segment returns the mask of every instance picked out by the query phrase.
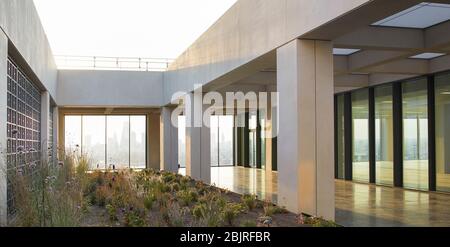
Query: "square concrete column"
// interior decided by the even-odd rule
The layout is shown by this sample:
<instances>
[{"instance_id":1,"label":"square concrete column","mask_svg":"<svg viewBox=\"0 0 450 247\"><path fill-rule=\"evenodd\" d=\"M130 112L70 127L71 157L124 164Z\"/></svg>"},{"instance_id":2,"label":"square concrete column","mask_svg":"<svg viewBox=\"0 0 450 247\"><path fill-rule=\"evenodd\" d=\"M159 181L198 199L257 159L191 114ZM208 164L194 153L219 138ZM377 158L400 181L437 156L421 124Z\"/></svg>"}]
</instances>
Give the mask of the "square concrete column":
<instances>
[{"instance_id":1,"label":"square concrete column","mask_svg":"<svg viewBox=\"0 0 450 247\"><path fill-rule=\"evenodd\" d=\"M209 117L205 119L206 122L203 121L203 114L208 107L208 105L204 105L202 101L202 94L192 93L186 96L190 98L187 100L185 112L186 112L186 175L191 177L194 179L202 181L208 184L211 184L211 156L210 152L211 148Z\"/></svg>"},{"instance_id":2,"label":"square concrete column","mask_svg":"<svg viewBox=\"0 0 450 247\"><path fill-rule=\"evenodd\" d=\"M7 168L6 158L7 144L7 67L8 41L6 36L0 28L0 226L6 226L7 222L7 176L6 172Z\"/></svg>"},{"instance_id":3,"label":"square concrete column","mask_svg":"<svg viewBox=\"0 0 450 247\"><path fill-rule=\"evenodd\" d=\"M162 107L161 111L160 124L160 169L163 170L173 172L178 172L178 130L176 126L172 122L171 117L172 113L175 108L170 106L166 107Z\"/></svg>"},{"instance_id":4,"label":"square concrete column","mask_svg":"<svg viewBox=\"0 0 450 247\"><path fill-rule=\"evenodd\" d=\"M154 113L152 113L147 116L148 126L147 137L147 141L148 145L147 150L148 155L147 156L147 168L156 169L160 169L160 143L160 114Z\"/></svg>"},{"instance_id":5,"label":"square concrete column","mask_svg":"<svg viewBox=\"0 0 450 247\"><path fill-rule=\"evenodd\" d=\"M48 162L49 156L49 140L50 134L49 136L50 126L50 95L48 91L46 91L41 94L41 118L40 122L41 124L41 156L43 161Z\"/></svg>"},{"instance_id":6,"label":"square concrete column","mask_svg":"<svg viewBox=\"0 0 450 247\"><path fill-rule=\"evenodd\" d=\"M277 83L279 94L279 121L278 150L278 202L289 210L298 213L304 213L334 220L335 215L334 162L334 109L333 96L334 96L332 43L327 41L301 40L294 40L277 50Z\"/></svg>"}]
</instances>

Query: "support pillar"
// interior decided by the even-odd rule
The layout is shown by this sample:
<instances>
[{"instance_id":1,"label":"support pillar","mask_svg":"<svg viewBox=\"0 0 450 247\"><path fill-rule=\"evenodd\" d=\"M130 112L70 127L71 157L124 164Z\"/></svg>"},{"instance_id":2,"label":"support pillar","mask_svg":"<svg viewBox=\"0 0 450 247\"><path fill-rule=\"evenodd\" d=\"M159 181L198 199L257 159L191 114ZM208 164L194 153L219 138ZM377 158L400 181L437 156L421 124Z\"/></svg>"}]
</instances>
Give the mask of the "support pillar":
<instances>
[{"instance_id":1,"label":"support pillar","mask_svg":"<svg viewBox=\"0 0 450 247\"><path fill-rule=\"evenodd\" d=\"M0 226L7 226L7 173L6 175L7 167L6 159L7 143L7 68L8 46L8 41L6 36L0 28Z\"/></svg>"},{"instance_id":2,"label":"support pillar","mask_svg":"<svg viewBox=\"0 0 450 247\"><path fill-rule=\"evenodd\" d=\"M332 43L327 41L301 40L294 40L277 50L277 83L279 94L279 117L280 125L278 147L278 163L279 179L278 183L279 203L291 211L297 213L304 213L321 217L334 221L335 213L334 156L334 105L333 100L334 92Z\"/></svg>"},{"instance_id":3,"label":"support pillar","mask_svg":"<svg viewBox=\"0 0 450 247\"><path fill-rule=\"evenodd\" d=\"M152 113L147 115L148 128L147 133L147 144L148 142L147 149L147 163L146 167L152 169L160 169L160 144L161 146L160 139L160 114Z\"/></svg>"},{"instance_id":4,"label":"support pillar","mask_svg":"<svg viewBox=\"0 0 450 247\"><path fill-rule=\"evenodd\" d=\"M178 134L177 127L172 124L171 117L174 107L166 106L168 107L162 107L161 113L160 124L160 169L163 170L178 173Z\"/></svg>"},{"instance_id":5,"label":"support pillar","mask_svg":"<svg viewBox=\"0 0 450 247\"><path fill-rule=\"evenodd\" d=\"M189 97L188 103L186 105L186 124L187 122L186 131L186 174L194 179L202 181L208 184L211 184L211 156L210 151L211 147L210 132L210 128L209 123L203 122L203 114L208 106L203 104L202 99L202 94L196 93L191 93L185 97ZM205 121L211 121L208 117Z\"/></svg>"}]
</instances>

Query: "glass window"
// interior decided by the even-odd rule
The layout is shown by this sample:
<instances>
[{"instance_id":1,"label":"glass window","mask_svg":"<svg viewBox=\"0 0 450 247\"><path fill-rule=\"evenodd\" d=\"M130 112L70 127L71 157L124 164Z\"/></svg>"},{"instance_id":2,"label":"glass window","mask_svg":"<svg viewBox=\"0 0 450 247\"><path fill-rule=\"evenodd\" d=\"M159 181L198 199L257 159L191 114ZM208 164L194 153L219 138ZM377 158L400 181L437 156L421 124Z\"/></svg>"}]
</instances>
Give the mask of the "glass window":
<instances>
[{"instance_id":1,"label":"glass window","mask_svg":"<svg viewBox=\"0 0 450 247\"><path fill-rule=\"evenodd\" d=\"M435 129L436 133L436 183L438 191L450 192L450 74L444 74L446 75L436 76L435 81L435 107L436 125Z\"/></svg>"},{"instance_id":2,"label":"glass window","mask_svg":"<svg viewBox=\"0 0 450 247\"><path fill-rule=\"evenodd\" d=\"M218 143L219 149L219 165L222 166L232 166L233 164L233 136L234 120L233 116L220 116L219 119L219 145Z\"/></svg>"},{"instance_id":3,"label":"glass window","mask_svg":"<svg viewBox=\"0 0 450 247\"><path fill-rule=\"evenodd\" d=\"M256 168L257 166L257 139L256 141L257 136L256 131L257 133L257 113L255 112L250 112L249 115L249 162L250 167Z\"/></svg>"},{"instance_id":4,"label":"glass window","mask_svg":"<svg viewBox=\"0 0 450 247\"><path fill-rule=\"evenodd\" d=\"M82 145L83 153L88 159L90 163L90 169L105 169L106 148L105 147L105 116L83 116L82 121Z\"/></svg>"},{"instance_id":5,"label":"glass window","mask_svg":"<svg viewBox=\"0 0 450 247\"><path fill-rule=\"evenodd\" d=\"M211 166L218 166L219 144L218 136L219 134L219 117L217 116L211 116L210 119L210 130L211 148L210 152L211 160Z\"/></svg>"},{"instance_id":6,"label":"glass window","mask_svg":"<svg viewBox=\"0 0 450 247\"><path fill-rule=\"evenodd\" d=\"M265 169L266 165L266 110L262 109L260 112L259 116L260 116L259 122L261 127L260 140L261 138L261 168L264 169Z\"/></svg>"},{"instance_id":7,"label":"glass window","mask_svg":"<svg viewBox=\"0 0 450 247\"><path fill-rule=\"evenodd\" d=\"M186 167L186 141L186 117L184 116L178 116L178 161L181 169Z\"/></svg>"},{"instance_id":8,"label":"glass window","mask_svg":"<svg viewBox=\"0 0 450 247\"><path fill-rule=\"evenodd\" d=\"M352 166L353 180L363 182L369 182L369 139L368 122L369 114L368 93L368 89L364 89L352 93L352 124L353 161Z\"/></svg>"},{"instance_id":9,"label":"glass window","mask_svg":"<svg viewBox=\"0 0 450 247\"><path fill-rule=\"evenodd\" d=\"M337 153L337 178L340 179L345 179L345 150L344 152L345 147L344 120L345 122L344 111L344 99L345 99L344 95L338 95L337 98Z\"/></svg>"},{"instance_id":10,"label":"glass window","mask_svg":"<svg viewBox=\"0 0 450 247\"><path fill-rule=\"evenodd\" d=\"M427 78L418 80L406 82L402 85L403 95L403 172L403 182L405 188L428 190L428 129Z\"/></svg>"},{"instance_id":11,"label":"glass window","mask_svg":"<svg viewBox=\"0 0 450 247\"><path fill-rule=\"evenodd\" d=\"M129 116L107 116L107 153L108 169L121 169L128 168L130 163L129 140Z\"/></svg>"},{"instance_id":12,"label":"glass window","mask_svg":"<svg viewBox=\"0 0 450 247\"><path fill-rule=\"evenodd\" d=\"M65 152L67 153L76 152L79 156L81 153L81 116L65 116L65 127L64 125L65 133Z\"/></svg>"},{"instance_id":13,"label":"glass window","mask_svg":"<svg viewBox=\"0 0 450 247\"><path fill-rule=\"evenodd\" d=\"M66 152L77 152L78 155L86 155L90 163L90 169L110 169L114 168L119 169L127 168L142 169L146 167L146 132L146 116L141 115L105 116L107 115L84 116L78 115L76 116L65 116L65 146Z\"/></svg>"},{"instance_id":14,"label":"glass window","mask_svg":"<svg viewBox=\"0 0 450 247\"><path fill-rule=\"evenodd\" d=\"M130 116L130 167L134 169L146 169L146 116Z\"/></svg>"},{"instance_id":15,"label":"glass window","mask_svg":"<svg viewBox=\"0 0 450 247\"><path fill-rule=\"evenodd\" d=\"M211 116L211 120L210 124L211 128L211 166L233 166L233 138L234 116Z\"/></svg>"},{"instance_id":16,"label":"glass window","mask_svg":"<svg viewBox=\"0 0 450 247\"><path fill-rule=\"evenodd\" d=\"M388 85L374 88L375 102L375 136L376 174L376 183L384 185L393 185L393 113L392 85Z\"/></svg>"}]
</instances>

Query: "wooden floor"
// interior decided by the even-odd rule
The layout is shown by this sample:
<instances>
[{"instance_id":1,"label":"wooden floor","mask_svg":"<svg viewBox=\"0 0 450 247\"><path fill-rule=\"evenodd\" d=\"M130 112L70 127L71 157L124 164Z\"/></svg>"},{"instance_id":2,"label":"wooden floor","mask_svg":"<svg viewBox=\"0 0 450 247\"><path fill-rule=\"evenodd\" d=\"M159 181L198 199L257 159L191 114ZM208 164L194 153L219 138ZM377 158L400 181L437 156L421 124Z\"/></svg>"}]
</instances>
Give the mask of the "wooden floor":
<instances>
[{"instance_id":1,"label":"wooden floor","mask_svg":"<svg viewBox=\"0 0 450 247\"><path fill-rule=\"evenodd\" d=\"M336 221L340 224L346 226L444 226L450 226L450 194L409 190L403 189L348 182L340 180L336 180ZM261 170L238 167L222 167L220 168L211 168L211 179L214 184L220 187L242 194L248 193L255 194L262 199L277 202L277 172L267 173ZM184 173L184 169L179 172Z\"/></svg>"}]
</instances>

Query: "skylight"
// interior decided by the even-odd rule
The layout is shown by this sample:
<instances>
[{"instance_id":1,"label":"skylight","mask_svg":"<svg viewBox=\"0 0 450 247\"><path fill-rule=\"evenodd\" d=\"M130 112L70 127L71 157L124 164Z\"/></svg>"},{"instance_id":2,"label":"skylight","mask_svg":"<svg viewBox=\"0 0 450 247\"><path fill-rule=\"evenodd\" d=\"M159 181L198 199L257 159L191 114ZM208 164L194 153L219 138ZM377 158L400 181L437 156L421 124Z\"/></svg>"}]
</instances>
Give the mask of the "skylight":
<instances>
[{"instance_id":1,"label":"skylight","mask_svg":"<svg viewBox=\"0 0 450 247\"><path fill-rule=\"evenodd\" d=\"M333 50L333 54L336 55L350 55L359 51L361 50L357 49L352 49L338 48L334 48Z\"/></svg>"},{"instance_id":2,"label":"skylight","mask_svg":"<svg viewBox=\"0 0 450 247\"><path fill-rule=\"evenodd\" d=\"M431 59L446 55L447 54L441 53L423 53L416 55L409 58L416 59Z\"/></svg>"},{"instance_id":3,"label":"skylight","mask_svg":"<svg viewBox=\"0 0 450 247\"><path fill-rule=\"evenodd\" d=\"M434 3L424 2L417 5L393 15L377 22L372 25L381 26L400 27L409 28L418 28L422 29L450 20L450 4L442 4Z\"/></svg>"}]
</instances>

